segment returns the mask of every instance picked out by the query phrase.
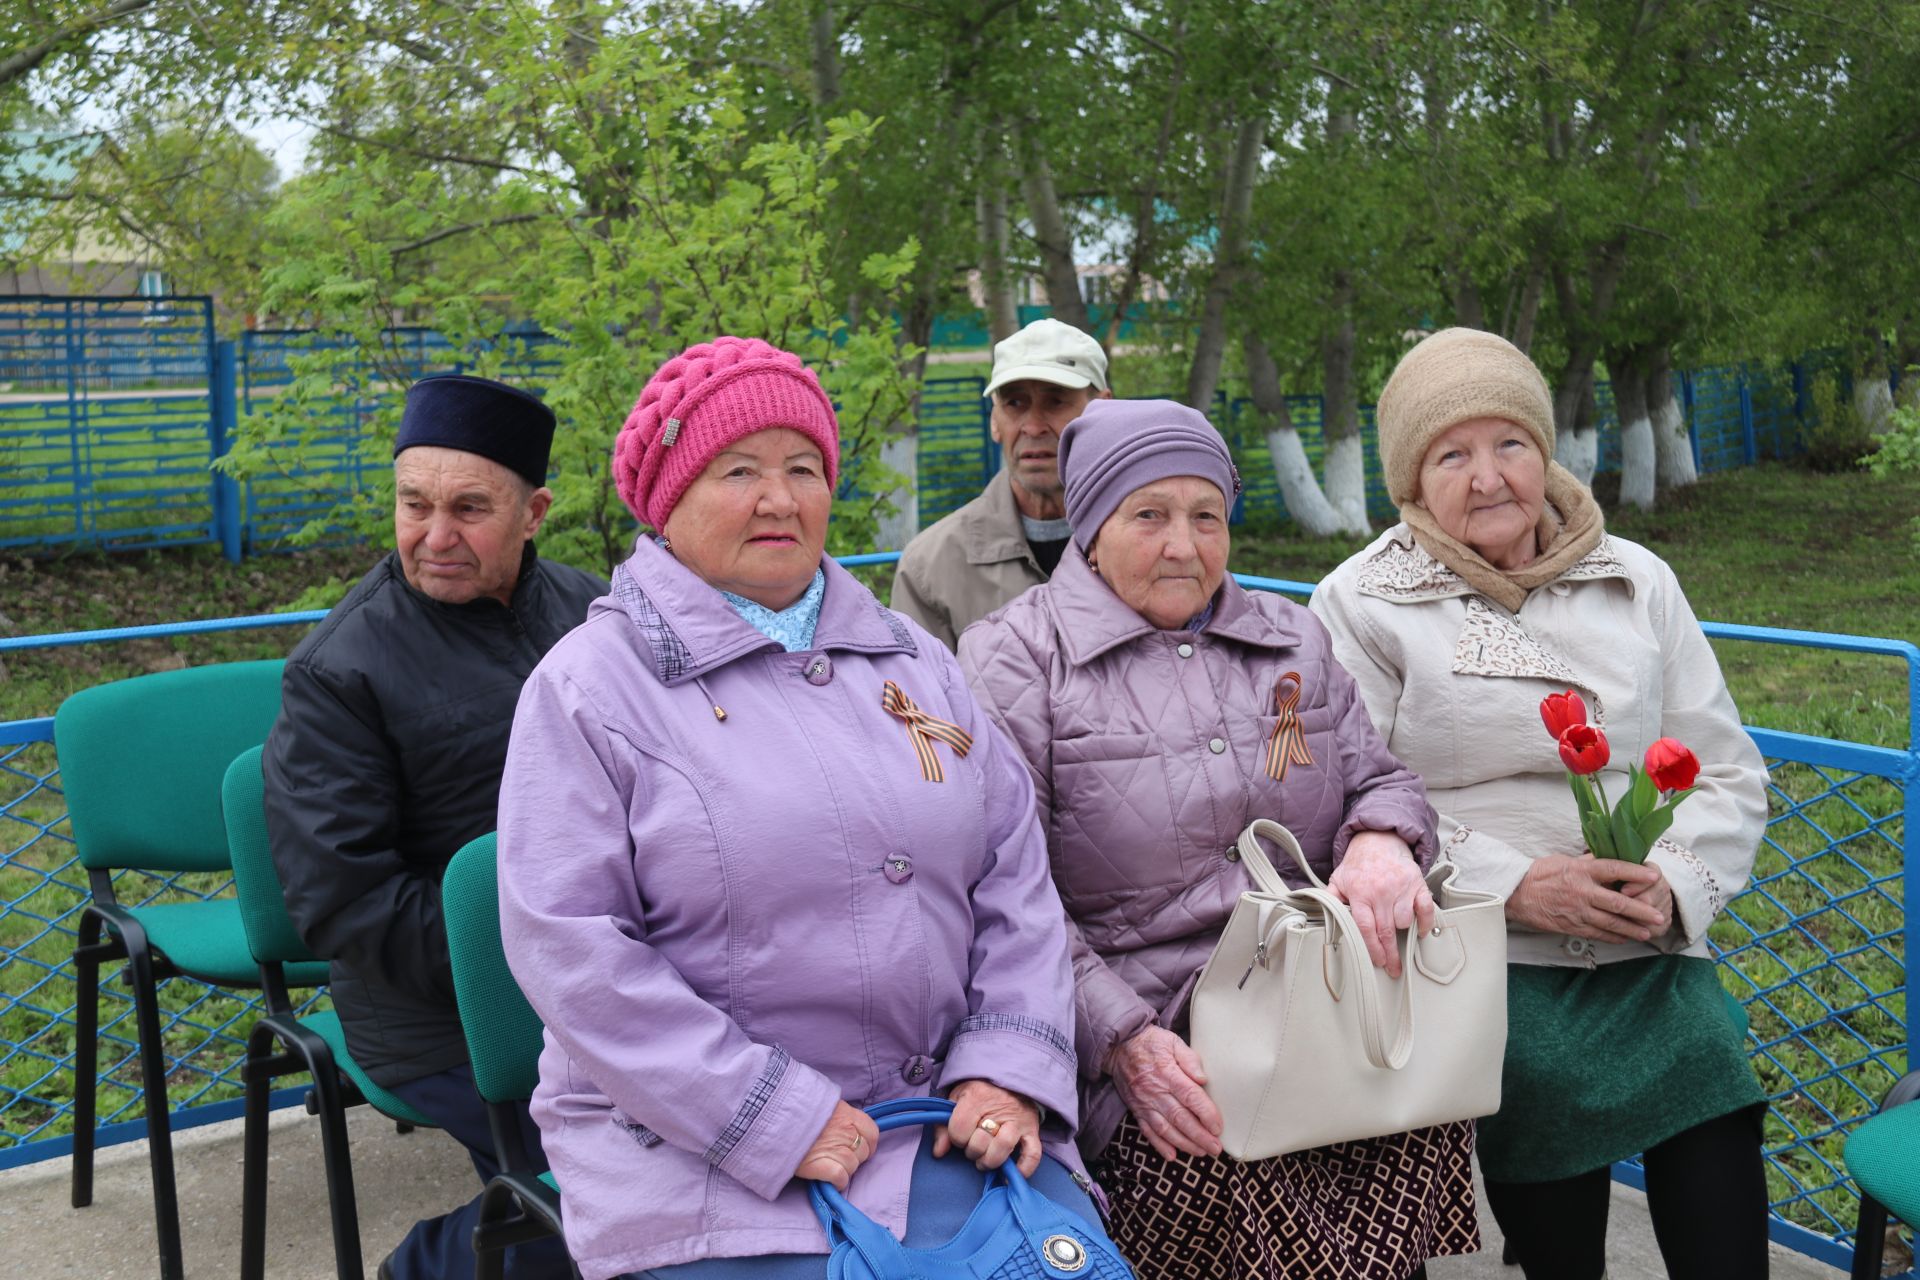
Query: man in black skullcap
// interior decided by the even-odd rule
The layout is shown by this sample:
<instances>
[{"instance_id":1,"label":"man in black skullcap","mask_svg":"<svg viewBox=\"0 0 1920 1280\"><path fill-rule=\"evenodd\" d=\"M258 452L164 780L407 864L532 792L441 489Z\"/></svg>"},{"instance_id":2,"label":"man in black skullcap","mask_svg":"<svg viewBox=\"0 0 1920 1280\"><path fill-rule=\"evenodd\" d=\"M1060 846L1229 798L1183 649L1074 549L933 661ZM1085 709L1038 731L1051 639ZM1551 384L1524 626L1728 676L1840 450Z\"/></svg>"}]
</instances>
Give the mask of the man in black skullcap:
<instances>
[{"instance_id":1,"label":"man in black skullcap","mask_svg":"<svg viewBox=\"0 0 1920 1280\"><path fill-rule=\"evenodd\" d=\"M439 888L445 866L462 844L493 829L511 723L522 683L550 647L585 617L588 603L609 589L600 578L538 557L533 542L553 499L544 482L556 419L539 399L513 387L471 376L425 378L410 388L395 448L395 546L296 648L286 664L281 714L268 740L263 766L272 849L294 925L314 953L331 959L331 992L351 1054L372 1077L467 1145L483 1181L496 1169L484 1105L476 1092L456 1006ZM472 1276L477 1201L418 1225L380 1266L382 1280ZM565 1275L567 1262L557 1240L510 1251L509 1276ZM522 1109L528 1151L539 1152L537 1131Z\"/></svg>"}]
</instances>

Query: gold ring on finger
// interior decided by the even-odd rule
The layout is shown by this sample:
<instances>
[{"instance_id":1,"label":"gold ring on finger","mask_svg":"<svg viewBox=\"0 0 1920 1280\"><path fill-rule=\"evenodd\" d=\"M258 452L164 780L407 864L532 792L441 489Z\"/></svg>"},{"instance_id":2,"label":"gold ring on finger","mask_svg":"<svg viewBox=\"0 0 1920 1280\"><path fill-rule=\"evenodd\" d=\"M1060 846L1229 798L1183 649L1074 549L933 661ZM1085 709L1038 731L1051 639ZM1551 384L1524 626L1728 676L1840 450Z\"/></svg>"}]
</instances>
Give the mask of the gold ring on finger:
<instances>
[{"instance_id":1,"label":"gold ring on finger","mask_svg":"<svg viewBox=\"0 0 1920 1280\"><path fill-rule=\"evenodd\" d=\"M1001 1128L1001 1122L991 1117L984 1117L977 1122L977 1128L986 1133L991 1137L996 1136Z\"/></svg>"}]
</instances>

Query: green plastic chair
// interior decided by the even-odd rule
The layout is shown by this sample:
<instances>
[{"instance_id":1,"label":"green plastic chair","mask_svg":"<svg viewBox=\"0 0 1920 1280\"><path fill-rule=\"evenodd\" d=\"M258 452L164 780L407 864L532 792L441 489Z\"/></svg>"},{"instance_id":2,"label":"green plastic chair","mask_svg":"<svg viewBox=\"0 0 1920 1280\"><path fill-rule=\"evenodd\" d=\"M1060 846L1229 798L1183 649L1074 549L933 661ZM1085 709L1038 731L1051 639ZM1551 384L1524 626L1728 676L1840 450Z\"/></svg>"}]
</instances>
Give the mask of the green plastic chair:
<instances>
[{"instance_id":1,"label":"green plastic chair","mask_svg":"<svg viewBox=\"0 0 1920 1280\"><path fill-rule=\"evenodd\" d=\"M1885 1099L1878 1114L1850 1134L1843 1147L1843 1159L1862 1192L1851 1275L1854 1280L1880 1280L1889 1214L1910 1226L1920 1226L1920 1103L1920 1071L1913 1071L1897 1082Z\"/></svg>"},{"instance_id":2,"label":"green plastic chair","mask_svg":"<svg viewBox=\"0 0 1920 1280\"><path fill-rule=\"evenodd\" d=\"M346 1123L346 1109L365 1102L403 1127L435 1127L432 1121L368 1076L348 1050L337 1013L295 1014L283 975L289 967L316 962L289 918L266 824L260 747L254 747L233 759L225 774L221 792L232 865L247 943L256 962L270 1010L250 1031L242 1071L244 1084L242 1280L262 1280L265 1268L270 1091L275 1080L294 1073L312 1076L306 1109L320 1118L337 1274L341 1280L362 1280L364 1274Z\"/></svg>"},{"instance_id":3,"label":"green plastic chair","mask_svg":"<svg viewBox=\"0 0 1920 1280\"><path fill-rule=\"evenodd\" d=\"M77 925L74 1125L71 1202L78 1209L92 1201L98 1065L100 965L124 959L133 995L162 1280L179 1280L184 1275L158 984L177 975L227 987L257 987L260 975L247 945L238 902L232 899L149 905L122 904L113 883L118 870L144 871L163 878L182 872L225 873L230 865L220 805L220 779L236 753L264 742L279 710L281 661L213 665L135 677L84 690L66 698L55 715L55 740L63 787L80 862L86 868L91 898ZM313 986L326 981L325 965L300 965L285 975L292 986Z\"/></svg>"},{"instance_id":4,"label":"green plastic chair","mask_svg":"<svg viewBox=\"0 0 1920 1280\"><path fill-rule=\"evenodd\" d=\"M500 934L495 835L489 834L469 842L456 853L442 877L441 896L459 1012L478 1091L487 1104L491 1130L502 1172L491 1179L483 1194L480 1221L474 1232L477 1280L501 1280L506 1247L562 1233L561 1195L552 1174L537 1172L523 1145L514 1104L530 1099L538 1082L538 1061L543 1045L543 1023L522 993L506 962Z\"/></svg>"}]
</instances>

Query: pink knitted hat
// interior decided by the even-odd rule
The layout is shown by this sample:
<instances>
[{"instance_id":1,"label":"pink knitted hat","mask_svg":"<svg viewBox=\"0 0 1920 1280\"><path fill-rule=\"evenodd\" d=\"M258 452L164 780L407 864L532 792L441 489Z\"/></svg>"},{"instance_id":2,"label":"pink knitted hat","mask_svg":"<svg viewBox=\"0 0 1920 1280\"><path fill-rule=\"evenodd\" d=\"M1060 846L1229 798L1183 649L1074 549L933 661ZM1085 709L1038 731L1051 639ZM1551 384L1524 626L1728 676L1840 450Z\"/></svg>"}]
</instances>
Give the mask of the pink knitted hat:
<instances>
[{"instance_id":1,"label":"pink knitted hat","mask_svg":"<svg viewBox=\"0 0 1920 1280\"><path fill-rule=\"evenodd\" d=\"M837 417L816 376L797 356L757 339L724 336L691 347L664 364L647 383L615 441L612 460L617 492L634 516L659 531L686 490L719 453L742 438L765 429L785 427L801 432L822 450L828 485L836 483L839 454Z\"/></svg>"}]
</instances>

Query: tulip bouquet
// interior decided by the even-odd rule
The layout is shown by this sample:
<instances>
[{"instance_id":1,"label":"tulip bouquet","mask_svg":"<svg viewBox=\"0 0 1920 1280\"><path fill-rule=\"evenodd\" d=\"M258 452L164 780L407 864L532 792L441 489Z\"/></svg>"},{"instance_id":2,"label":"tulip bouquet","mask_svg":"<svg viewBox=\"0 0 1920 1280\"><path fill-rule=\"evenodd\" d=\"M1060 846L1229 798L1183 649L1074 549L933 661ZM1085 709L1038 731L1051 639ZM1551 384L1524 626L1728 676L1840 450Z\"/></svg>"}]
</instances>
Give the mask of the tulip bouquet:
<instances>
[{"instance_id":1,"label":"tulip bouquet","mask_svg":"<svg viewBox=\"0 0 1920 1280\"><path fill-rule=\"evenodd\" d=\"M1663 737L1652 744L1645 754L1644 767L1631 766L1627 791L1611 808L1597 774L1610 760L1610 749L1603 731L1587 722L1587 708L1578 694L1570 691L1546 697L1539 708L1547 731L1556 739L1579 813L1580 826L1588 848L1597 857L1641 863L1672 822L1674 809L1691 794L1700 766L1693 752L1676 739Z\"/></svg>"}]
</instances>

